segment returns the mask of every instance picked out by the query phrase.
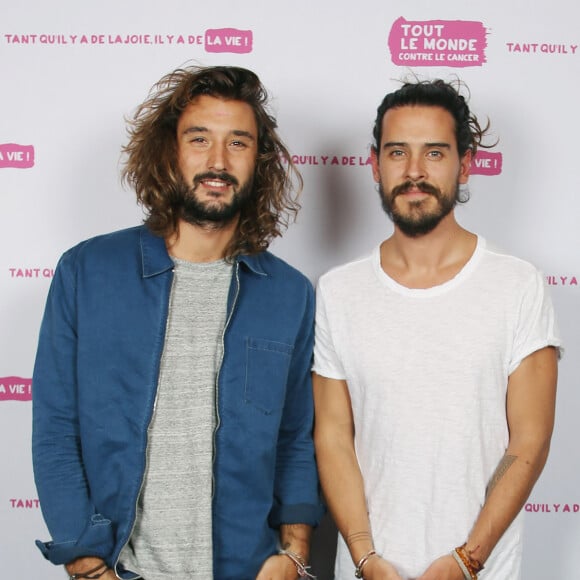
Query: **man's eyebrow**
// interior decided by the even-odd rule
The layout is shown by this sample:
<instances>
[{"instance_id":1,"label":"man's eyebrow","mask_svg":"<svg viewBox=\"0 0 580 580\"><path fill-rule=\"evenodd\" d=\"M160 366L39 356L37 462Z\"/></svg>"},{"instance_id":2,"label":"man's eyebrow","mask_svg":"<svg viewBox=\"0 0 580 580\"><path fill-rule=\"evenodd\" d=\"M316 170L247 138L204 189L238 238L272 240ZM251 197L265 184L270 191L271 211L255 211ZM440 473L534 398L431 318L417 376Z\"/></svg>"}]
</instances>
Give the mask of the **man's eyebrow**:
<instances>
[{"instance_id":1,"label":"man's eyebrow","mask_svg":"<svg viewBox=\"0 0 580 580\"><path fill-rule=\"evenodd\" d=\"M198 126L194 125L187 128L182 131L183 136L192 133L205 133L209 132L209 128L202 126ZM250 132L243 130L234 129L230 133L231 135L239 137L245 137L254 141L256 140L254 135Z\"/></svg>"},{"instance_id":2,"label":"man's eyebrow","mask_svg":"<svg viewBox=\"0 0 580 580\"><path fill-rule=\"evenodd\" d=\"M451 145L446 142L426 142L423 147L436 147L440 148L451 149ZM398 142L393 141L389 142L386 142L383 144L383 148L402 147L408 146L408 142Z\"/></svg>"},{"instance_id":3,"label":"man's eyebrow","mask_svg":"<svg viewBox=\"0 0 580 580\"><path fill-rule=\"evenodd\" d=\"M234 130L231 132L234 136L245 137L254 141L255 141L255 136L250 132L243 130Z\"/></svg>"},{"instance_id":4,"label":"man's eyebrow","mask_svg":"<svg viewBox=\"0 0 580 580\"><path fill-rule=\"evenodd\" d=\"M207 127L199 126L190 126L185 129L181 133L185 135L189 133L193 133L208 132L208 128Z\"/></svg>"}]
</instances>

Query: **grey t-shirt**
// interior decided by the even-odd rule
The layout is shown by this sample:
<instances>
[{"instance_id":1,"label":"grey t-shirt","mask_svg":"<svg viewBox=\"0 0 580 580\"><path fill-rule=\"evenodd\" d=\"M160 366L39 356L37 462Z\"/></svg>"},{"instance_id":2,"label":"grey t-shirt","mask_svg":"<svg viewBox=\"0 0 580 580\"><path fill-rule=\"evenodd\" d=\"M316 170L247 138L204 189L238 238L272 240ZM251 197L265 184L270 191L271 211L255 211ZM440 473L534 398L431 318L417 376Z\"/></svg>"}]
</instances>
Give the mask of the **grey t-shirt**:
<instances>
[{"instance_id":1,"label":"grey t-shirt","mask_svg":"<svg viewBox=\"0 0 580 580\"><path fill-rule=\"evenodd\" d=\"M142 490L138 501L136 522L129 542L122 551L120 561L126 568L139 573L147 580L206 580L212 577L212 483L213 439L216 420L215 407L215 389L216 375L223 355L223 336L227 307L227 298L233 267L223 260L207 263L195 263L174 259L175 273L171 294L167 327L153 418L149 427L147 466Z\"/></svg>"}]
</instances>

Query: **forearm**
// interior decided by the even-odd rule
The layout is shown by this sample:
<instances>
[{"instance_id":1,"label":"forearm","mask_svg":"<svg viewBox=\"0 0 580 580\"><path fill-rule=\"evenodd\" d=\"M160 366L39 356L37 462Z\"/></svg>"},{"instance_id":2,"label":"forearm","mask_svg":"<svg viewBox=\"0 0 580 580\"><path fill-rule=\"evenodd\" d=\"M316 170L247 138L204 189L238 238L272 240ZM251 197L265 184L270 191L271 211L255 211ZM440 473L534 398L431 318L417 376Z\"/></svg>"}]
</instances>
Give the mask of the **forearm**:
<instances>
[{"instance_id":1,"label":"forearm","mask_svg":"<svg viewBox=\"0 0 580 580\"><path fill-rule=\"evenodd\" d=\"M387 554L375 554L364 489L363 479L353 446L346 443L343 448L333 437L328 439L328 444L324 446L319 437L316 445L321 481L329 509L339 531L345 540L357 570L363 569L364 579L402 580L396 569L381 556L388 558Z\"/></svg>"},{"instance_id":2,"label":"forearm","mask_svg":"<svg viewBox=\"0 0 580 580\"><path fill-rule=\"evenodd\" d=\"M308 406L304 404L301 410L296 412L298 418L291 421L284 417L278 435L274 488L275 504L270 517L270 524L275 528L287 523L300 523L315 527L318 523L323 512L319 494L319 484L312 433L312 405L309 401Z\"/></svg>"},{"instance_id":3,"label":"forearm","mask_svg":"<svg viewBox=\"0 0 580 580\"><path fill-rule=\"evenodd\" d=\"M323 507L320 500L319 491L319 485L312 434L312 411L310 402L310 412L305 412L301 421L292 423L292 429L288 429L288 422L284 422L278 434L277 453L274 487L275 502L269 520L271 526L280 528L287 524L303 524L310 528L318 524L323 513Z\"/></svg>"},{"instance_id":4,"label":"forearm","mask_svg":"<svg viewBox=\"0 0 580 580\"><path fill-rule=\"evenodd\" d=\"M547 459L549 447L549 441L526 446L510 446L498 466L488 486L485 503L466 541L466 548L468 552L474 559L485 562L501 537L523 507L541 473Z\"/></svg>"},{"instance_id":5,"label":"forearm","mask_svg":"<svg viewBox=\"0 0 580 580\"><path fill-rule=\"evenodd\" d=\"M354 421L348 388L346 381L327 378L314 373L313 378L315 409L315 419L314 439L320 480L328 508L338 529L348 545L355 564L373 548L363 478L356 455L354 440Z\"/></svg>"},{"instance_id":6,"label":"forearm","mask_svg":"<svg viewBox=\"0 0 580 580\"><path fill-rule=\"evenodd\" d=\"M311 536L312 534L312 527L305 524L284 524L280 526L280 545L281 549L297 554L300 558L306 562L309 560Z\"/></svg>"},{"instance_id":7,"label":"forearm","mask_svg":"<svg viewBox=\"0 0 580 580\"><path fill-rule=\"evenodd\" d=\"M353 561L358 562L373 546L363 481L358 462L353 448L343 447L330 437L326 445L321 440L320 436L316 441L317 454L321 483L328 508L339 531L348 545Z\"/></svg>"},{"instance_id":8,"label":"forearm","mask_svg":"<svg viewBox=\"0 0 580 580\"><path fill-rule=\"evenodd\" d=\"M508 384L507 415L510 438L508 447L488 485L484 506L467 539L467 551L476 559L482 562L486 560L505 531L520 511L542 471L547 459L553 427L557 376L557 354L555 349L547 347L533 353L527 357L510 377Z\"/></svg>"},{"instance_id":9,"label":"forearm","mask_svg":"<svg viewBox=\"0 0 580 580\"><path fill-rule=\"evenodd\" d=\"M32 455L34 475L43 515L55 544L66 543L73 547L94 512L87 484L79 432L77 380L77 355L74 295L67 258L63 258L57 268L50 290L41 327L33 375L33 390ZM62 564L80 554L66 554L56 563Z\"/></svg>"},{"instance_id":10,"label":"forearm","mask_svg":"<svg viewBox=\"0 0 580 580\"><path fill-rule=\"evenodd\" d=\"M277 437L276 466L274 485L275 504L270 517L270 524L275 528L287 523L300 523L315 527L319 522L324 510L320 501L318 476L312 435L314 416L312 385L310 369L312 354L313 332L313 294L308 286L307 301L300 330L296 337L288 374L283 413L280 423Z\"/></svg>"},{"instance_id":11,"label":"forearm","mask_svg":"<svg viewBox=\"0 0 580 580\"><path fill-rule=\"evenodd\" d=\"M43 516L53 541L45 543L41 549L46 557L56 564L62 564L79 556L90 555L105 555L105 553L93 546L86 534L95 513L95 508L91 501L83 465L78 438L68 434L63 426L63 433L56 433L59 430L46 427L54 416L47 413L42 417L43 429L35 428L33 438L33 456L34 476ZM63 425L62 421L55 420L52 425ZM87 551L82 553L83 546Z\"/></svg>"}]
</instances>

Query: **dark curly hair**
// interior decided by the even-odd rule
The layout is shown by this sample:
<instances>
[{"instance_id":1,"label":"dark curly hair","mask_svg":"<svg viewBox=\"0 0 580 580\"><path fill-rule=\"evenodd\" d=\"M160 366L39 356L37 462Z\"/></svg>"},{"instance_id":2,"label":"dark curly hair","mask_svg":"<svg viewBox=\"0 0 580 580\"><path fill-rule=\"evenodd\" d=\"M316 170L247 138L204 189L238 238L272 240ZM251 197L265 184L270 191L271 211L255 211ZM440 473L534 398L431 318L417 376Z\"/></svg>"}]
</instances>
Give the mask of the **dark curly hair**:
<instances>
[{"instance_id":1,"label":"dark curly hair","mask_svg":"<svg viewBox=\"0 0 580 580\"><path fill-rule=\"evenodd\" d=\"M386 95L377 110L377 115L373 130L374 143L372 147L376 154L379 150L382 136L382 126L384 116L389 109L406 106L436 106L447 110L452 116L455 122L455 130L458 152L462 158L469 149L474 156L478 147L489 148L496 144L484 145L482 141L490 126L489 122L482 129L475 115L471 113L466 100L459 92L462 83L448 83L440 79L404 83L400 89Z\"/></svg>"},{"instance_id":2,"label":"dark curly hair","mask_svg":"<svg viewBox=\"0 0 580 580\"><path fill-rule=\"evenodd\" d=\"M303 183L287 149L276 133L277 122L267 111L268 94L256 74L244 68L224 66L208 67L192 66L178 69L165 76L153 86L146 101L138 107L132 119L128 120L129 143L122 149L126 159L122 174L123 181L134 188L138 201L146 211L145 223L153 233L165 237L171 236L177 232L179 212L174 199L183 182L177 163L177 123L184 109L199 96L204 95L229 100L241 101L249 104L254 112L258 130L258 149L251 201L242 208L236 231L226 251L228 258L241 254L253 254L267 249L272 239L280 235L291 219L295 218L300 207L298 199Z\"/></svg>"}]
</instances>

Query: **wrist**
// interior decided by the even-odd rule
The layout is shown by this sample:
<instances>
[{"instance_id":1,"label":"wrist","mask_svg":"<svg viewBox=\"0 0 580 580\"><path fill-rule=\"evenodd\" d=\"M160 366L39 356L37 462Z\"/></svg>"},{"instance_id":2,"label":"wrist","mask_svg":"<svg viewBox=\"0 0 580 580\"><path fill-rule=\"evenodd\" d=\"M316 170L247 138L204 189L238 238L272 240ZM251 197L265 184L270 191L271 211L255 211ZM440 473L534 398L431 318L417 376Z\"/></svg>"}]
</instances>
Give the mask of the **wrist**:
<instances>
[{"instance_id":1,"label":"wrist","mask_svg":"<svg viewBox=\"0 0 580 580\"><path fill-rule=\"evenodd\" d=\"M301 559L307 562L309 558L311 537L312 533L312 527L305 524L284 524L280 526L280 534L278 548L281 550L286 550L298 555Z\"/></svg>"},{"instance_id":2,"label":"wrist","mask_svg":"<svg viewBox=\"0 0 580 580\"><path fill-rule=\"evenodd\" d=\"M298 553L294 552L289 549L283 548L278 551L278 555L284 556L291 560L295 567L299 578L305 578L316 579L316 577L310 573L310 566L308 566L307 558L302 557L302 555Z\"/></svg>"},{"instance_id":3,"label":"wrist","mask_svg":"<svg viewBox=\"0 0 580 580\"><path fill-rule=\"evenodd\" d=\"M85 558L80 558L65 565L65 568L69 576L69 580L79 580L83 579L92 580L97 580L106 574L110 568L105 561L99 558L91 557L87 557Z\"/></svg>"},{"instance_id":4,"label":"wrist","mask_svg":"<svg viewBox=\"0 0 580 580\"><path fill-rule=\"evenodd\" d=\"M356 532L348 534L345 538L346 543L350 552L353 561L356 567L361 559L371 551L374 550L374 545L371 534L370 532L365 531L361 532Z\"/></svg>"},{"instance_id":5,"label":"wrist","mask_svg":"<svg viewBox=\"0 0 580 580\"><path fill-rule=\"evenodd\" d=\"M468 551L465 544L454 549L451 554L461 570L465 580L477 580L478 576L478 573L484 569L483 563L473 557L473 552Z\"/></svg>"},{"instance_id":6,"label":"wrist","mask_svg":"<svg viewBox=\"0 0 580 580\"><path fill-rule=\"evenodd\" d=\"M371 549L365 553L356 563L355 570L355 577L361 579L359 578L364 578L364 569L370 559L374 557L379 557L374 549Z\"/></svg>"}]
</instances>

